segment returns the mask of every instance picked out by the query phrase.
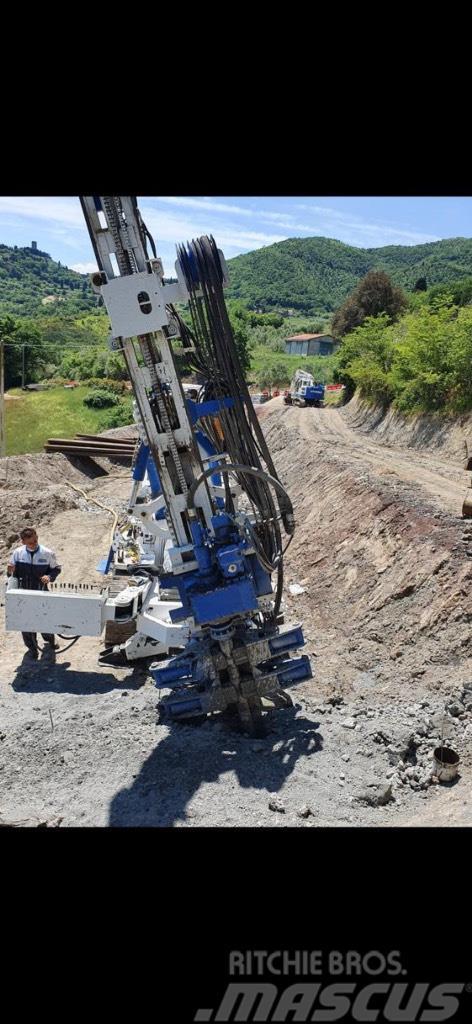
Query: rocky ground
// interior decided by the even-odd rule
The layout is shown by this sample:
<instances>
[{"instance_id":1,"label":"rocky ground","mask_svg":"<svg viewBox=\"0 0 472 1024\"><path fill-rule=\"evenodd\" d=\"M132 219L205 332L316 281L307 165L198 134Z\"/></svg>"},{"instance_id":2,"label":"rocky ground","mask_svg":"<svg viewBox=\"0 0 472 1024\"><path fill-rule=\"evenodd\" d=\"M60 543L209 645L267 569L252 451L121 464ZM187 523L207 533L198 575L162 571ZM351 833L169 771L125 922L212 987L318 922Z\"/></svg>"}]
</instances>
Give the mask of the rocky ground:
<instances>
[{"instance_id":1,"label":"rocky ground","mask_svg":"<svg viewBox=\"0 0 472 1024\"><path fill-rule=\"evenodd\" d=\"M54 658L46 651L32 664L17 633L0 635L0 824L210 826L471 825L472 725L471 618L472 530L460 513L469 477L462 469L458 438L409 436L403 445L399 423L379 431L360 408L309 410L286 408L278 398L261 409L261 420L279 473L294 503L299 528L286 556L286 620L303 621L314 678L291 690L295 708L273 713L268 737L254 742L215 720L200 726L168 726L159 722L158 694L144 666L113 670L97 665L100 642L87 637ZM0 553L5 561L16 531L26 522L37 525L42 542L54 546L64 566L62 579L73 582L99 582L95 567L108 548L111 517L68 486L72 483L112 508L123 509L130 489L128 469L104 462L92 472L89 463L71 463L63 456L38 455L1 460ZM441 740L460 754L460 773L452 784L438 784L433 773L433 751Z\"/></svg>"}]
</instances>

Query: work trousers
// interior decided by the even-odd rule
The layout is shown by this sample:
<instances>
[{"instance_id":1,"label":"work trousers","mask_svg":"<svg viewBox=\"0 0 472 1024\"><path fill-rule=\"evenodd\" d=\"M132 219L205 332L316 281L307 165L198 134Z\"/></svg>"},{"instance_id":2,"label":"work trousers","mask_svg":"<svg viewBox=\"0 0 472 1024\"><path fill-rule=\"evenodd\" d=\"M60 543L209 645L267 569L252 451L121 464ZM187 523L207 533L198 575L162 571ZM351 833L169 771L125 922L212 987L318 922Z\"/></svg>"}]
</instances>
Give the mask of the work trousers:
<instances>
[{"instance_id":1,"label":"work trousers","mask_svg":"<svg viewBox=\"0 0 472 1024\"><path fill-rule=\"evenodd\" d=\"M22 632L23 641L28 649L33 650L37 650L37 633L29 632ZM52 644L55 642L53 634L41 634L42 638L46 641Z\"/></svg>"}]
</instances>

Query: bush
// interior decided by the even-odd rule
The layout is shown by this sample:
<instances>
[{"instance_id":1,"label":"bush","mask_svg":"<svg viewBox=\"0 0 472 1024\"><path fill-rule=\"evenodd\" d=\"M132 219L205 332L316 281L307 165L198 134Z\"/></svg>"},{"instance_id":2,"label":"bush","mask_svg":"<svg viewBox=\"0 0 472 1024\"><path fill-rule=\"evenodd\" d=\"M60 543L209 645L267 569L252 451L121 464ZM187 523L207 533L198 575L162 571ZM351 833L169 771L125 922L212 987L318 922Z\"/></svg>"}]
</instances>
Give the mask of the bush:
<instances>
[{"instance_id":1,"label":"bush","mask_svg":"<svg viewBox=\"0 0 472 1024\"><path fill-rule=\"evenodd\" d=\"M437 304L438 300L441 305L454 305L462 307L471 303L472 299L472 278L465 278L457 281L451 281L446 283L433 285L428 291L427 297L430 304Z\"/></svg>"},{"instance_id":2,"label":"bush","mask_svg":"<svg viewBox=\"0 0 472 1024\"><path fill-rule=\"evenodd\" d=\"M346 386L346 401L351 398L357 385L363 396L385 404L393 398L389 377L394 351L391 327L387 313L378 316L366 318L363 324L352 331L344 338L340 349L335 357L335 379Z\"/></svg>"},{"instance_id":3,"label":"bush","mask_svg":"<svg viewBox=\"0 0 472 1024\"><path fill-rule=\"evenodd\" d=\"M337 355L337 379L346 384L348 398L356 386L366 398L385 404L393 400L395 407L406 414L436 412L459 415L472 409L472 307L450 305L450 296L446 294L442 304L438 297L433 305L423 305L405 315L395 324L390 324L387 315L367 318L362 327L357 328L346 336Z\"/></svg>"},{"instance_id":4,"label":"bush","mask_svg":"<svg viewBox=\"0 0 472 1024\"><path fill-rule=\"evenodd\" d=\"M51 378L44 378L38 382L52 388L59 387L69 384L73 378L59 377L55 377Z\"/></svg>"},{"instance_id":5,"label":"bush","mask_svg":"<svg viewBox=\"0 0 472 1024\"><path fill-rule=\"evenodd\" d=\"M470 368L472 360L472 309L449 306L449 296L445 296L444 305L440 305L438 299L435 306L425 307L404 317L395 330L395 354L390 375L395 397L395 404L400 410L411 413L444 411L448 413L464 412L471 408L472 396Z\"/></svg>"},{"instance_id":6,"label":"bush","mask_svg":"<svg viewBox=\"0 0 472 1024\"><path fill-rule=\"evenodd\" d=\"M288 374L283 365L270 364L262 367L255 374L256 383L261 387L279 387L288 383Z\"/></svg>"},{"instance_id":7,"label":"bush","mask_svg":"<svg viewBox=\"0 0 472 1024\"><path fill-rule=\"evenodd\" d=\"M119 405L119 399L109 391L105 390L95 389L83 399L83 402L87 407L96 409Z\"/></svg>"},{"instance_id":8,"label":"bush","mask_svg":"<svg viewBox=\"0 0 472 1024\"><path fill-rule=\"evenodd\" d=\"M108 378L100 378L92 377L82 382L88 386L108 391L116 395L123 395L129 392L128 391L126 381L121 381Z\"/></svg>"},{"instance_id":9,"label":"bush","mask_svg":"<svg viewBox=\"0 0 472 1024\"><path fill-rule=\"evenodd\" d=\"M128 376L126 365L121 354L117 352L112 352L97 345L89 345L79 351L64 351L61 355L61 359L58 370L58 374L83 381L91 379L108 380L126 380Z\"/></svg>"},{"instance_id":10,"label":"bush","mask_svg":"<svg viewBox=\"0 0 472 1024\"><path fill-rule=\"evenodd\" d=\"M116 408L112 409L102 417L99 422L99 430L105 430L123 426L127 426L133 423L133 418L132 405L131 401L125 401L119 403Z\"/></svg>"}]
</instances>

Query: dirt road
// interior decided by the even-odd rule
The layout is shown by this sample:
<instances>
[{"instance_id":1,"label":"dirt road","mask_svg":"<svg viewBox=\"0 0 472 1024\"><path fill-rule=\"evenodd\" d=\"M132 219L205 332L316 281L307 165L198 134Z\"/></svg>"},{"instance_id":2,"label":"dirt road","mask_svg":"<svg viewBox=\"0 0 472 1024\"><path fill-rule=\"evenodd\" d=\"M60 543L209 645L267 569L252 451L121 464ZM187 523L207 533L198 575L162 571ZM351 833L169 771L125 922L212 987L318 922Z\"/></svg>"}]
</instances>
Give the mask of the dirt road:
<instances>
[{"instance_id":1,"label":"dirt road","mask_svg":"<svg viewBox=\"0 0 472 1024\"><path fill-rule=\"evenodd\" d=\"M456 515L460 515L466 489L470 484L470 476L463 471L461 467L444 458L440 458L434 451L427 454L383 443L377 443L351 428L341 410L329 408L307 410L294 407L288 411L292 428L308 441L321 442L341 456L345 456L347 464L368 466L377 476L395 475L400 480L420 488L437 503L437 507L445 509Z\"/></svg>"},{"instance_id":2,"label":"dirt road","mask_svg":"<svg viewBox=\"0 0 472 1024\"><path fill-rule=\"evenodd\" d=\"M472 662L470 642L472 557L470 526L459 516L468 476L434 449L420 452L379 442L350 426L346 411L289 409L276 399L262 409L262 422L278 471L293 500L298 526L286 558L286 620L303 622L314 678L290 691L296 707L274 715L268 738L255 742L228 731L216 720L199 727L167 727L158 721L158 694L144 666L115 670L98 666L99 641L84 638L53 662L46 651L31 665L17 633L0 636L0 822L88 825L266 826L472 824L470 785L472 778ZM114 508L124 507L130 486L122 468L97 477L55 455L49 470L50 488L38 495L35 456L4 471L2 557L9 551L8 524L17 529L24 514L39 527L40 539L57 548L66 581L97 582L96 564L108 548L111 518L68 488L69 479ZM442 733L461 755L460 778L448 787L430 784L432 753ZM301 596L289 594L293 581L304 587Z\"/></svg>"}]
</instances>

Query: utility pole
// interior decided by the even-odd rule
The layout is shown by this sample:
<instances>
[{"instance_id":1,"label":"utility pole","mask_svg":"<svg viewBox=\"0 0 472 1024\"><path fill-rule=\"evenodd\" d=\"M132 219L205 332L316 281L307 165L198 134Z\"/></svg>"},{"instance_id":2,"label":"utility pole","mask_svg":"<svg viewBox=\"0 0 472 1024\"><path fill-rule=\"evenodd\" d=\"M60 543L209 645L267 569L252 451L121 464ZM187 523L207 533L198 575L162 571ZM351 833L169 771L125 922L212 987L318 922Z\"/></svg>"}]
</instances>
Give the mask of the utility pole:
<instances>
[{"instance_id":1,"label":"utility pole","mask_svg":"<svg viewBox=\"0 0 472 1024\"><path fill-rule=\"evenodd\" d=\"M4 457L6 453L5 438L5 409L4 386L4 344L3 340L0 340L0 457Z\"/></svg>"}]
</instances>

